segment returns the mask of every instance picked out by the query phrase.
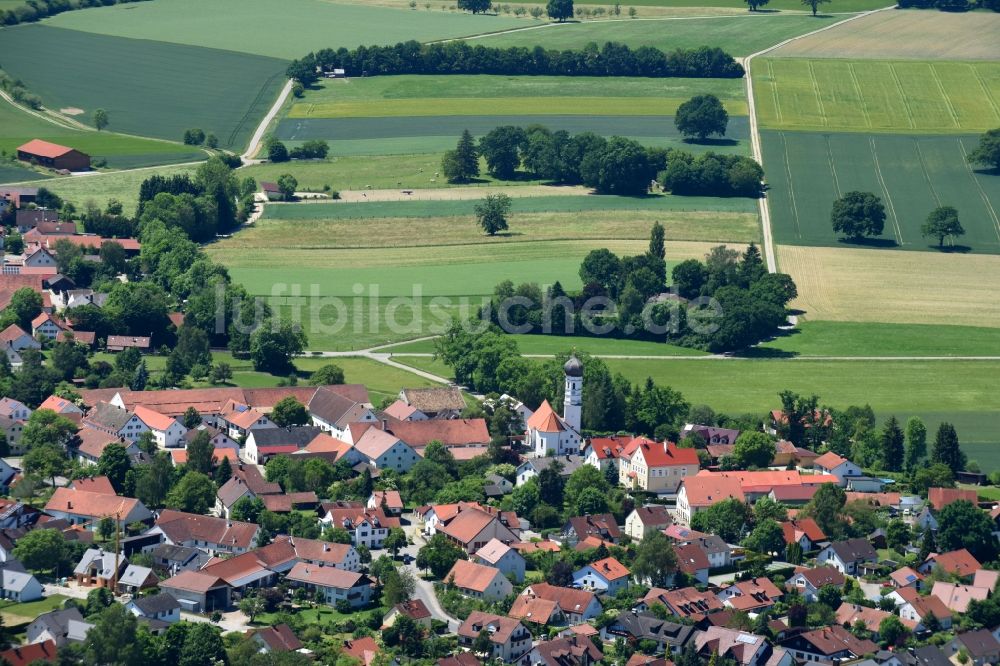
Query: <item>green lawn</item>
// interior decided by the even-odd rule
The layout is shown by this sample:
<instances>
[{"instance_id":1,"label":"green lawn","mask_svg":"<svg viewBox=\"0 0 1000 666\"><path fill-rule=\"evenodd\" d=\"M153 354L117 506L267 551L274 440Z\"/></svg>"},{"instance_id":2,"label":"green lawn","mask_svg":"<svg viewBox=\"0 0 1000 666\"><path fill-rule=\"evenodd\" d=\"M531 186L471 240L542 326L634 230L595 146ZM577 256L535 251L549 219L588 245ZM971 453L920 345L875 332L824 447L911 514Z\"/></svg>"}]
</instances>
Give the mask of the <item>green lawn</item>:
<instances>
[{"instance_id":1,"label":"green lawn","mask_svg":"<svg viewBox=\"0 0 1000 666\"><path fill-rule=\"evenodd\" d=\"M467 36L536 24L533 19L436 11L415 11L358 4L340 4L318 0L282 0L279 5L271 0L213 0L210 12L202 0L170 0L166 2L148 2L66 12L47 22L60 27L108 35L169 42L251 53L290 60L322 48L352 47L373 44L390 44L410 40L426 41Z\"/></svg>"},{"instance_id":2,"label":"green lawn","mask_svg":"<svg viewBox=\"0 0 1000 666\"><path fill-rule=\"evenodd\" d=\"M604 337L527 335L510 335L517 342L520 353L528 355L552 355L574 349L594 356L619 355L680 356L700 356L705 354L697 350L650 341L622 340ZM386 351L394 354L421 353L435 353L435 340L422 340L393 346L379 351ZM400 356L396 360L409 363L408 357Z\"/></svg>"},{"instance_id":3,"label":"green lawn","mask_svg":"<svg viewBox=\"0 0 1000 666\"><path fill-rule=\"evenodd\" d=\"M798 327L787 335L759 346L765 352L772 350L804 356L1000 356L1000 329L963 326L842 322L808 321L800 323Z\"/></svg>"},{"instance_id":4,"label":"green lawn","mask_svg":"<svg viewBox=\"0 0 1000 666\"><path fill-rule=\"evenodd\" d=\"M205 157L204 152L182 144L101 132L72 129L51 123L34 116L0 99L0 152L15 156L17 147L35 138L73 147L90 155L94 159L105 159L111 168L133 168L151 164L199 160ZM0 174L3 182L14 182L48 177L41 173L4 162ZM0 30L4 36L0 41L0 54L5 49L4 41L9 33Z\"/></svg>"},{"instance_id":5,"label":"green lawn","mask_svg":"<svg viewBox=\"0 0 1000 666\"><path fill-rule=\"evenodd\" d=\"M943 136L801 132L766 130L762 132L763 154L769 187L768 198L776 242L780 244L841 247L845 246L830 226L830 210L835 199L852 190L873 192L884 200L887 220L882 238L867 244L874 247L896 247L900 249L937 251L937 239L922 238L920 228L929 213L937 206L950 205L957 207L966 234L956 240L957 250L985 253L1000 253L1000 177L984 170L973 169L965 158L978 144L978 136Z\"/></svg>"},{"instance_id":6,"label":"green lawn","mask_svg":"<svg viewBox=\"0 0 1000 666\"><path fill-rule=\"evenodd\" d=\"M22 621L29 621L33 620L40 614L54 610L61 609L63 604L69 597L57 594L32 602L20 603L14 603L7 601L0 603L0 611L4 615Z\"/></svg>"},{"instance_id":7,"label":"green lawn","mask_svg":"<svg viewBox=\"0 0 1000 666\"><path fill-rule=\"evenodd\" d=\"M126 213L132 216L138 204L139 189L143 180L157 174L169 177L176 174L193 174L197 166L165 166L154 169L122 172L106 172L85 176L60 177L30 184L34 186L44 186L64 199L73 202L79 210L85 202L91 199L102 206L111 198L115 198L122 202Z\"/></svg>"},{"instance_id":8,"label":"green lawn","mask_svg":"<svg viewBox=\"0 0 1000 666\"><path fill-rule=\"evenodd\" d=\"M453 370L441 360L435 360L428 357L412 357L400 356L392 359L402 364L449 379L453 379Z\"/></svg>"},{"instance_id":9,"label":"green lawn","mask_svg":"<svg viewBox=\"0 0 1000 666\"><path fill-rule=\"evenodd\" d=\"M3 28L0 40L0 62L11 76L22 79L30 90L40 96L45 105L54 109L75 108L84 112L80 119L89 122L95 108L106 108L110 121L109 130L180 141L185 129L199 127L216 135L222 147L242 148L284 83L285 60L230 51L111 36L54 27L48 23ZM108 8L123 13L140 12L147 7L170 7L176 3L149 2ZM80 10L59 15L60 19L102 10ZM218 18L230 22L231 17L219 11ZM201 21L204 11L189 18ZM157 31L164 26L153 24Z\"/></svg>"},{"instance_id":10,"label":"green lawn","mask_svg":"<svg viewBox=\"0 0 1000 666\"><path fill-rule=\"evenodd\" d=\"M733 0L637 0L627 3L620 3L624 7L631 5L640 6L667 7L711 7L744 8L746 4ZM891 6L886 0L839 0L834 4L821 6L821 10L841 13L866 11ZM764 9L769 10L776 10L807 11L799 0L771 0ZM602 5L613 5L617 3L613 0L592 0L587 4Z\"/></svg>"},{"instance_id":11,"label":"green lawn","mask_svg":"<svg viewBox=\"0 0 1000 666\"><path fill-rule=\"evenodd\" d=\"M1000 501L1000 488L993 486L977 486L965 484L959 484L960 488L968 490L975 490L981 500L992 501ZM994 464L993 470L983 470L987 472L993 471L997 468Z\"/></svg>"},{"instance_id":12,"label":"green lawn","mask_svg":"<svg viewBox=\"0 0 1000 666\"><path fill-rule=\"evenodd\" d=\"M759 120L763 128L835 131L885 131L932 134L981 132L1000 125L1000 62L894 61L772 58L753 60L754 90Z\"/></svg>"},{"instance_id":13,"label":"green lawn","mask_svg":"<svg viewBox=\"0 0 1000 666\"><path fill-rule=\"evenodd\" d=\"M581 49L591 41L600 44L609 41L621 42L633 47L650 46L669 52L679 48L686 49L708 46L718 47L735 56L744 56L761 50L790 38L813 31L845 18L841 16L816 17L790 14L747 14L743 16L729 16L699 19L688 18L632 21L592 21L577 23L554 24L544 29L508 33L477 39L474 43L492 46L515 46L531 48L540 43L548 48L567 49ZM838 4L836 12L844 11Z\"/></svg>"}]
</instances>

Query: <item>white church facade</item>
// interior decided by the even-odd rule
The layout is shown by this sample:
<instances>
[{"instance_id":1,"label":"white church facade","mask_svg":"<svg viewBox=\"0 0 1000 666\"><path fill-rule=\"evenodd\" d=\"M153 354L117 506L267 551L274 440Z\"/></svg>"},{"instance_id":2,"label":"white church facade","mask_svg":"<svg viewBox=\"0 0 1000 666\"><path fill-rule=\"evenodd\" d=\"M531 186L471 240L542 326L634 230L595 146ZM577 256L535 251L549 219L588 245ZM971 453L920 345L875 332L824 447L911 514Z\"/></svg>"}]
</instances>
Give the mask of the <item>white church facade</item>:
<instances>
[{"instance_id":1,"label":"white church facade","mask_svg":"<svg viewBox=\"0 0 1000 666\"><path fill-rule=\"evenodd\" d=\"M562 416L558 415L546 399L527 421L526 441L527 447L536 457L543 457L547 455L574 455L579 453L584 440L580 434L581 426L583 383L583 364L573 355L564 366L565 380L565 390Z\"/></svg>"}]
</instances>

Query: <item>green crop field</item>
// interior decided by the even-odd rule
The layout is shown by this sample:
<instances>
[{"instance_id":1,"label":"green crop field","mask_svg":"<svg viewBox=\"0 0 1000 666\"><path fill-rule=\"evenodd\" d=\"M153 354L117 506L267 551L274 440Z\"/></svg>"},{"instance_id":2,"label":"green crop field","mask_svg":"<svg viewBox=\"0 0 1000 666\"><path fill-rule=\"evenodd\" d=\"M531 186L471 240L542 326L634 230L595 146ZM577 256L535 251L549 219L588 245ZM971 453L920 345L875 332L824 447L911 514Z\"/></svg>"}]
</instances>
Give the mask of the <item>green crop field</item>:
<instances>
[{"instance_id":1,"label":"green crop field","mask_svg":"<svg viewBox=\"0 0 1000 666\"><path fill-rule=\"evenodd\" d=\"M735 56L742 56L759 51L793 37L813 31L847 17L829 16L817 17L789 14L748 14L741 16L724 16L708 18L670 18L635 21L593 21L578 23L553 24L543 29L511 32L479 38L474 43L492 46L515 46L531 48L538 44L554 49L581 49L590 42L600 44L609 41L621 42L633 47L649 46L668 51L706 46L719 47Z\"/></svg>"},{"instance_id":2,"label":"green crop field","mask_svg":"<svg viewBox=\"0 0 1000 666\"><path fill-rule=\"evenodd\" d=\"M763 128L841 131L891 131L912 133L969 133L983 131L1000 125L1000 62L937 62L770 58L757 60L752 63L758 117Z\"/></svg>"},{"instance_id":3,"label":"green crop field","mask_svg":"<svg viewBox=\"0 0 1000 666\"><path fill-rule=\"evenodd\" d=\"M102 206L111 198L117 199L123 203L125 212L131 215L137 207L139 190L142 181L156 174L167 176L178 174L193 174L197 167L192 165L185 166L168 166L119 172L105 172L84 176L60 177L37 182L28 182L33 186L44 186L64 199L74 203L79 210L86 201L91 200Z\"/></svg>"},{"instance_id":4,"label":"green crop field","mask_svg":"<svg viewBox=\"0 0 1000 666\"><path fill-rule=\"evenodd\" d=\"M37 172L19 165L13 162L4 162L0 164L0 184L12 183L29 180L35 180L48 177Z\"/></svg>"},{"instance_id":5,"label":"green crop field","mask_svg":"<svg viewBox=\"0 0 1000 666\"><path fill-rule=\"evenodd\" d=\"M639 6L668 7L726 8L745 9L745 4L733 0L637 0L626 3L620 3L623 7L631 5ZM821 11L825 9L839 13L847 13L865 11L891 6L893 4L884 0L843 0L828 6L821 6ZM765 10L798 11L806 11L799 0L771 0L766 6ZM602 5L615 5L617 0L588 0L587 4Z\"/></svg>"},{"instance_id":6,"label":"green crop field","mask_svg":"<svg viewBox=\"0 0 1000 666\"><path fill-rule=\"evenodd\" d=\"M284 83L285 61L235 52L108 36L35 24L0 29L0 62L9 74L20 79L52 109L73 108L85 112L79 119L89 121L94 108L105 108L109 114L110 130L179 141L185 129L196 127L215 134L223 147L242 148ZM122 4L122 8L142 6Z\"/></svg>"},{"instance_id":7,"label":"green crop field","mask_svg":"<svg viewBox=\"0 0 1000 666\"><path fill-rule=\"evenodd\" d=\"M106 160L110 168L133 168L152 164L201 160L206 156L203 151L181 144L101 132L72 129L46 121L0 100L0 151L14 156L17 146L36 138L74 147L88 154L93 158ZM22 180L38 179L46 176L29 169L20 169L25 172L19 176L11 170L10 176ZM5 182L13 182L9 177L5 177ZM2 50L3 39L0 39L0 50Z\"/></svg>"},{"instance_id":8,"label":"green crop field","mask_svg":"<svg viewBox=\"0 0 1000 666\"><path fill-rule=\"evenodd\" d=\"M417 11L357 4L340 4L318 0L217 0L211 2L212 11L206 11L205 0L170 0L121 5L61 13L48 21L51 25L99 34L168 42L250 53L284 59L293 59L322 48L353 47L364 44L389 44L410 40L427 41L461 37L538 24L534 19L469 14L456 12L428 11Z\"/></svg>"},{"instance_id":9,"label":"green crop field","mask_svg":"<svg viewBox=\"0 0 1000 666\"><path fill-rule=\"evenodd\" d=\"M973 169L966 161L966 154L976 147L978 139L974 136L932 136L833 134L766 131L761 133L769 188L768 197L776 241L783 244L842 246L830 223L830 211L833 201L849 190L873 191L885 201L887 216L884 234L885 245L912 250L936 250L936 239L921 238L920 227L931 210L940 205L953 205L958 209L966 234L957 240L958 245L977 253L1000 253L1000 176Z\"/></svg>"},{"instance_id":10,"label":"green crop field","mask_svg":"<svg viewBox=\"0 0 1000 666\"><path fill-rule=\"evenodd\" d=\"M761 344L757 353L761 355L832 356L870 356L874 357L929 356L1000 356L1000 329L968 326L812 321L799 322L798 328L774 340Z\"/></svg>"}]
</instances>

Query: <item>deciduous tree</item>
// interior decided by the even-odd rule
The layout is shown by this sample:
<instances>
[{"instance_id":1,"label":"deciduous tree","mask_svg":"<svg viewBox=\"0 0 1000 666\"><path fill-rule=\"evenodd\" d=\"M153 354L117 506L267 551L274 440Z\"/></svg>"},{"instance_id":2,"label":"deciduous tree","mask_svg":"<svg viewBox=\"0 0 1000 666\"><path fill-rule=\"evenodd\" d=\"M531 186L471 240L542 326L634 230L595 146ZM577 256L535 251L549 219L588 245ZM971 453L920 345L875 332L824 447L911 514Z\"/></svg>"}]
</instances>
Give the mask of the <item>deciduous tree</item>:
<instances>
[{"instance_id":1,"label":"deciduous tree","mask_svg":"<svg viewBox=\"0 0 1000 666\"><path fill-rule=\"evenodd\" d=\"M546 9L548 17L557 21L562 22L573 17L574 11L574 5L573 0L549 0Z\"/></svg>"},{"instance_id":2,"label":"deciduous tree","mask_svg":"<svg viewBox=\"0 0 1000 666\"><path fill-rule=\"evenodd\" d=\"M974 164L978 164L996 169L1000 169L1000 128L989 130L981 136L979 146L968 155L968 160Z\"/></svg>"},{"instance_id":3,"label":"deciduous tree","mask_svg":"<svg viewBox=\"0 0 1000 666\"><path fill-rule=\"evenodd\" d=\"M508 229L507 217L510 213L511 205L510 197L503 193L486 195L483 200L476 204L474 209L478 223L489 236L493 236L497 233Z\"/></svg>"},{"instance_id":4,"label":"deciduous tree","mask_svg":"<svg viewBox=\"0 0 1000 666\"><path fill-rule=\"evenodd\" d=\"M304 405L302 404L292 396L288 396L279 401L275 404L270 416L271 420L278 425L283 427L305 425L310 422L310 416Z\"/></svg>"},{"instance_id":5,"label":"deciduous tree","mask_svg":"<svg viewBox=\"0 0 1000 666\"><path fill-rule=\"evenodd\" d=\"M667 587L677 569L677 558L670 540L662 533L658 531L652 531L645 536L636 547L636 557L632 566L632 571L638 580L643 581L648 580L652 586Z\"/></svg>"},{"instance_id":6,"label":"deciduous tree","mask_svg":"<svg viewBox=\"0 0 1000 666\"><path fill-rule=\"evenodd\" d=\"M921 236L937 238L939 249L943 247L945 239L954 239L966 233L959 220L958 212L953 206L941 206L932 211L925 222L921 227Z\"/></svg>"},{"instance_id":7,"label":"deciduous tree","mask_svg":"<svg viewBox=\"0 0 1000 666\"><path fill-rule=\"evenodd\" d=\"M102 108L97 108L93 113L93 121L94 125L98 131L105 129L109 123L109 119L107 111Z\"/></svg>"},{"instance_id":8,"label":"deciduous tree","mask_svg":"<svg viewBox=\"0 0 1000 666\"><path fill-rule=\"evenodd\" d=\"M728 125L728 114L718 97L710 93L693 97L679 106L674 118L675 126L685 137L696 137L701 141L712 135L724 136Z\"/></svg>"},{"instance_id":9,"label":"deciduous tree","mask_svg":"<svg viewBox=\"0 0 1000 666\"><path fill-rule=\"evenodd\" d=\"M842 234L852 241L857 242L865 237L882 235L886 216L884 205L880 198L874 194L869 192L851 191L835 201L831 213L831 222L834 231Z\"/></svg>"}]
</instances>

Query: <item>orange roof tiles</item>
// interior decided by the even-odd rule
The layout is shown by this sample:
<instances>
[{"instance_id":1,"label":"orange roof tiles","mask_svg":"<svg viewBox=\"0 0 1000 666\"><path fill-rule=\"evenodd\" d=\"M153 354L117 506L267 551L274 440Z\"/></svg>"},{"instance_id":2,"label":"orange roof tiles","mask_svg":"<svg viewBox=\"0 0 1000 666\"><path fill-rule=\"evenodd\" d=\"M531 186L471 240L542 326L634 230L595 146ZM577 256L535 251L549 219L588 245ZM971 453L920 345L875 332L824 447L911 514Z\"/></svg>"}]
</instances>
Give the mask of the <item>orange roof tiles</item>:
<instances>
[{"instance_id":1,"label":"orange roof tiles","mask_svg":"<svg viewBox=\"0 0 1000 666\"><path fill-rule=\"evenodd\" d=\"M85 491L114 496L117 494L107 476L96 476L91 478L84 478L76 479L70 482L70 487L75 490L80 491Z\"/></svg>"},{"instance_id":2,"label":"orange roof tiles","mask_svg":"<svg viewBox=\"0 0 1000 666\"><path fill-rule=\"evenodd\" d=\"M629 569L626 567L614 557L608 557L594 562L589 565L592 569L608 581L612 581L628 577L630 573Z\"/></svg>"},{"instance_id":3,"label":"orange roof tiles","mask_svg":"<svg viewBox=\"0 0 1000 666\"><path fill-rule=\"evenodd\" d=\"M746 500L739 479L715 475L705 475L700 472L697 476L683 478L681 483L686 495L688 505L692 507L707 507L726 499L736 499L742 502Z\"/></svg>"},{"instance_id":4,"label":"orange roof tiles","mask_svg":"<svg viewBox=\"0 0 1000 666\"><path fill-rule=\"evenodd\" d=\"M622 453L622 457L630 457L640 450L648 467L663 467L683 465L689 465L698 466L699 460L695 449L678 448L675 443L658 443L643 437L639 437L632 440L625 448Z\"/></svg>"},{"instance_id":5,"label":"orange roof tiles","mask_svg":"<svg viewBox=\"0 0 1000 666\"><path fill-rule=\"evenodd\" d=\"M537 583L529 586L524 593L533 595L540 598L555 601L565 613L583 614L595 599L595 595L591 592L585 590L556 586L546 583Z\"/></svg>"},{"instance_id":6,"label":"orange roof tiles","mask_svg":"<svg viewBox=\"0 0 1000 666\"><path fill-rule=\"evenodd\" d=\"M56 489L44 509L47 513L53 511L94 518L113 516L120 513L123 520L140 504L137 499L125 497L112 496L102 493L60 487Z\"/></svg>"},{"instance_id":7,"label":"orange roof tiles","mask_svg":"<svg viewBox=\"0 0 1000 666\"><path fill-rule=\"evenodd\" d=\"M928 502L932 505L935 510L939 510L952 503L959 500L964 500L970 502L975 506L978 502L978 496L975 490L967 490L952 488L930 488L928 491Z\"/></svg>"},{"instance_id":8,"label":"orange roof tiles","mask_svg":"<svg viewBox=\"0 0 1000 666\"><path fill-rule=\"evenodd\" d=\"M175 419L160 413L141 405L137 405L133 411L136 416L151 429L155 430L166 431L175 423Z\"/></svg>"},{"instance_id":9,"label":"orange roof tiles","mask_svg":"<svg viewBox=\"0 0 1000 666\"><path fill-rule=\"evenodd\" d=\"M846 462L848 460L831 451L830 451L818 457L814 462L814 466L829 470L833 469Z\"/></svg>"},{"instance_id":10,"label":"orange roof tiles","mask_svg":"<svg viewBox=\"0 0 1000 666\"><path fill-rule=\"evenodd\" d=\"M33 139L17 147L17 151L48 158L57 158L75 150L69 147L64 146L39 139Z\"/></svg>"},{"instance_id":11,"label":"orange roof tiles","mask_svg":"<svg viewBox=\"0 0 1000 666\"><path fill-rule=\"evenodd\" d=\"M555 601L529 596L522 596L516 598L508 613L508 616L520 620L530 621L539 624L547 624L555 613L558 607Z\"/></svg>"},{"instance_id":12,"label":"orange roof tiles","mask_svg":"<svg viewBox=\"0 0 1000 666\"><path fill-rule=\"evenodd\" d=\"M566 428L547 400L543 400L543 402L527 421L527 429L551 433L564 431Z\"/></svg>"},{"instance_id":13,"label":"orange roof tiles","mask_svg":"<svg viewBox=\"0 0 1000 666\"><path fill-rule=\"evenodd\" d=\"M927 560L935 562L938 567L947 572L963 578L973 576L982 566L968 550L963 548L963 549L940 554L931 555Z\"/></svg>"},{"instance_id":14,"label":"orange roof tiles","mask_svg":"<svg viewBox=\"0 0 1000 666\"><path fill-rule=\"evenodd\" d=\"M449 573L445 576L444 580L462 589L467 589L482 593L486 591L495 578L503 575L498 569L488 566L464 560L457 560Z\"/></svg>"}]
</instances>

